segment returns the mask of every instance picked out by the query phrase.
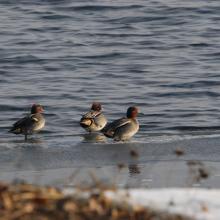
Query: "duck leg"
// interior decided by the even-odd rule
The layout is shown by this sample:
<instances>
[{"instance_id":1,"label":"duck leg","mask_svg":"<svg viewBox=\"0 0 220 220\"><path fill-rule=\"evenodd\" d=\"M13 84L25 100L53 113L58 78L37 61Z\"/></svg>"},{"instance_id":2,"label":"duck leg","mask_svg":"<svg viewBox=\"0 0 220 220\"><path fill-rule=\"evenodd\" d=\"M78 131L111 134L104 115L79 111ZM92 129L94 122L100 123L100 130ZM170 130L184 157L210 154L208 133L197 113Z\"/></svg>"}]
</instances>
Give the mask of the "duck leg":
<instances>
[{"instance_id":1,"label":"duck leg","mask_svg":"<svg viewBox=\"0 0 220 220\"><path fill-rule=\"evenodd\" d=\"M24 133L25 135L25 141L27 141L27 139L28 133L26 128Z\"/></svg>"}]
</instances>

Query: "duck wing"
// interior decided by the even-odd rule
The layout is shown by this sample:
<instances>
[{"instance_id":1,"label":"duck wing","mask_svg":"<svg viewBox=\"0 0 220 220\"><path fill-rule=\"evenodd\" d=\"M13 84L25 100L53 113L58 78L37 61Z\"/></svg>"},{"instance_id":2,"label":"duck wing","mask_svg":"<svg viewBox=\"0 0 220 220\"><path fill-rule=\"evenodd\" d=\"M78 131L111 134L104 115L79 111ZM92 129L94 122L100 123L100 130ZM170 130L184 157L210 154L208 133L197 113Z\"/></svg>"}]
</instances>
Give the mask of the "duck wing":
<instances>
[{"instance_id":1,"label":"duck wing","mask_svg":"<svg viewBox=\"0 0 220 220\"><path fill-rule=\"evenodd\" d=\"M36 122L37 124L38 120L35 116L36 115L32 114L22 118L13 124L12 129L11 127L10 132L17 134L23 133L25 133L23 132L28 133L32 132L32 129L34 126Z\"/></svg>"},{"instance_id":2,"label":"duck wing","mask_svg":"<svg viewBox=\"0 0 220 220\"><path fill-rule=\"evenodd\" d=\"M106 126L103 130L104 135L106 135L108 137L113 137L116 130L122 127L127 125L127 124L131 123L129 119L127 118L122 118L117 120L116 120Z\"/></svg>"},{"instance_id":3,"label":"duck wing","mask_svg":"<svg viewBox=\"0 0 220 220\"><path fill-rule=\"evenodd\" d=\"M92 119L96 117L102 113L99 111L91 111L82 116L82 118L83 118L86 119L84 118L88 119Z\"/></svg>"},{"instance_id":4,"label":"duck wing","mask_svg":"<svg viewBox=\"0 0 220 220\"><path fill-rule=\"evenodd\" d=\"M83 128L87 128L92 126L93 122L94 124L95 122L96 117L100 115L102 113L99 111L89 111L88 113L84 114L80 120L80 124Z\"/></svg>"}]
</instances>

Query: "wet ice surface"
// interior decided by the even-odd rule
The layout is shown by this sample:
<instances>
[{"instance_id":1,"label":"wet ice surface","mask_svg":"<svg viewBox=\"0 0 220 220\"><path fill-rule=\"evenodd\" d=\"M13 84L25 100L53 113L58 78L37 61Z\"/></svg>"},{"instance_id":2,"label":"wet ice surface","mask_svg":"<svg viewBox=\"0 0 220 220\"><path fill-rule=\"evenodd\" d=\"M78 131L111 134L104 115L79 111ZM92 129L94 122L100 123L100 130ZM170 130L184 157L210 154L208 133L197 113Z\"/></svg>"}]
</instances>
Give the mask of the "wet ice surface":
<instances>
[{"instance_id":1,"label":"wet ice surface","mask_svg":"<svg viewBox=\"0 0 220 220\"><path fill-rule=\"evenodd\" d=\"M62 140L64 147L60 145L51 146L46 144L40 137L34 137L27 142L14 140L7 144L3 142L0 143L2 151L0 157L0 180L27 180L39 184L51 184L59 186L66 186L92 183L94 177L103 182L113 184L122 187L146 187L150 188L159 187L212 187L219 188L220 168L220 150L219 145L220 137L198 137L193 139L179 138L179 140L160 141L154 141L147 143L130 142L124 143L113 143L108 142L98 143L85 142L71 143L71 138L66 138Z\"/></svg>"}]
</instances>

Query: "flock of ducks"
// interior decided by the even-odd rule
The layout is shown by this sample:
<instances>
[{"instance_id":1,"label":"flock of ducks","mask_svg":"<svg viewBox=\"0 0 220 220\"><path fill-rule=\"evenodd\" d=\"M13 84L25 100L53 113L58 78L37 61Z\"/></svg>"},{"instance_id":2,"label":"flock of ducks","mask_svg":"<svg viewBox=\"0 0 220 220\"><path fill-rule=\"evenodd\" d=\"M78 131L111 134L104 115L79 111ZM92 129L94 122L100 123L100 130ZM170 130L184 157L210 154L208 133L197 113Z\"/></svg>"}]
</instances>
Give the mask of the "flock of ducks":
<instances>
[{"instance_id":1,"label":"flock of ducks","mask_svg":"<svg viewBox=\"0 0 220 220\"><path fill-rule=\"evenodd\" d=\"M121 118L114 121L110 123L108 123L106 118L102 112L102 107L100 103L94 102L91 107L90 111L83 115L80 120L80 124L82 128L83 128L88 132L101 132L107 137L112 138L116 141L125 141L129 139L138 132L139 128L139 124L136 118L138 114L138 108L134 106L128 108L127 110L126 117ZM42 114L43 112L43 107L38 104L33 104L31 108L31 113L25 117L15 122L9 132L16 134L22 134L25 136L25 140L27 140L27 136L39 131L45 126L45 119Z\"/></svg>"}]
</instances>

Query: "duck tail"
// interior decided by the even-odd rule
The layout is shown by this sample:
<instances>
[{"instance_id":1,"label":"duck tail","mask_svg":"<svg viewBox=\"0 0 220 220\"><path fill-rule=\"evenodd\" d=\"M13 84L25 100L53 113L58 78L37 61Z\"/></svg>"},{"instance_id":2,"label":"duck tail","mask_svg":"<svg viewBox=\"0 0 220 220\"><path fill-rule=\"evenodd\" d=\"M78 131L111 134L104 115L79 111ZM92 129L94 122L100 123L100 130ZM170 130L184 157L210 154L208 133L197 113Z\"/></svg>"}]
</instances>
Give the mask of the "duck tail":
<instances>
[{"instance_id":1,"label":"duck tail","mask_svg":"<svg viewBox=\"0 0 220 220\"><path fill-rule=\"evenodd\" d=\"M114 133L110 128L109 130L108 124L101 130L101 134L102 132L106 137L111 138L113 138Z\"/></svg>"},{"instance_id":2,"label":"duck tail","mask_svg":"<svg viewBox=\"0 0 220 220\"><path fill-rule=\"evenodd\" d=\"M9 133L20 134L21 132L21 128L17 128L13 127L9 130L8 131Z\"/></svg>"}]
</instances>

